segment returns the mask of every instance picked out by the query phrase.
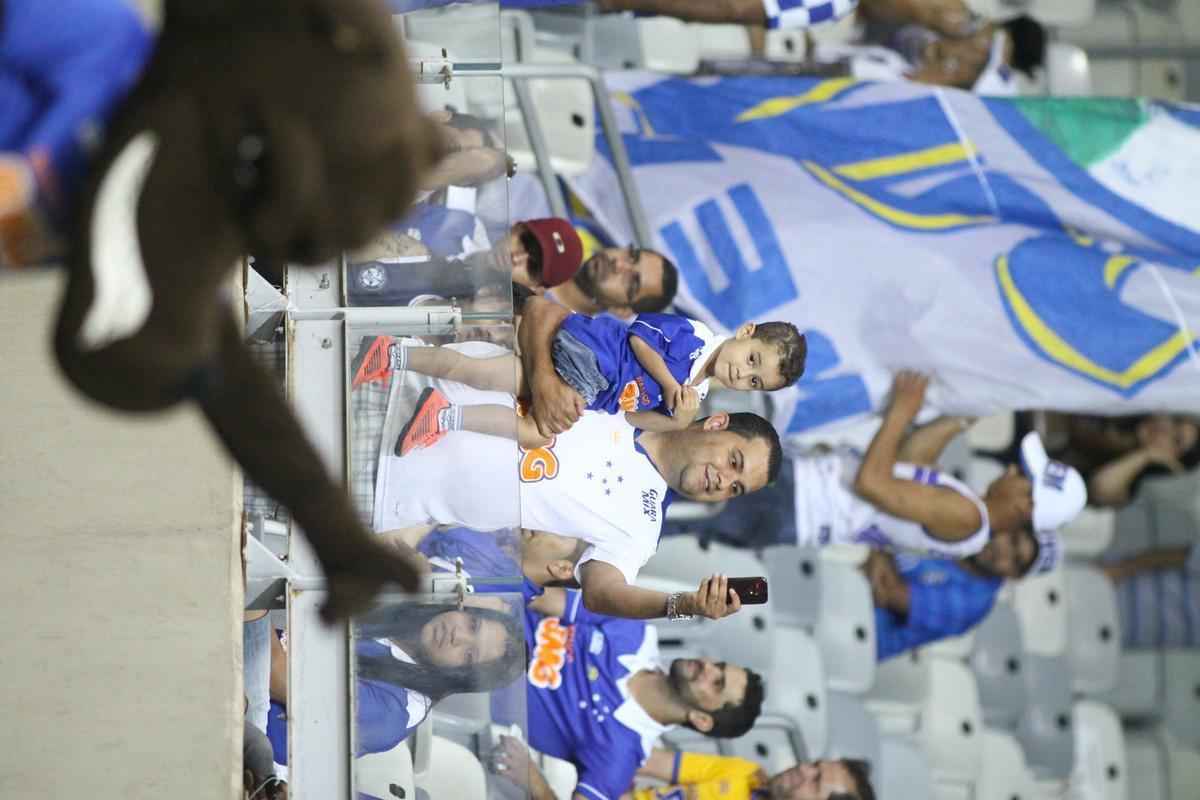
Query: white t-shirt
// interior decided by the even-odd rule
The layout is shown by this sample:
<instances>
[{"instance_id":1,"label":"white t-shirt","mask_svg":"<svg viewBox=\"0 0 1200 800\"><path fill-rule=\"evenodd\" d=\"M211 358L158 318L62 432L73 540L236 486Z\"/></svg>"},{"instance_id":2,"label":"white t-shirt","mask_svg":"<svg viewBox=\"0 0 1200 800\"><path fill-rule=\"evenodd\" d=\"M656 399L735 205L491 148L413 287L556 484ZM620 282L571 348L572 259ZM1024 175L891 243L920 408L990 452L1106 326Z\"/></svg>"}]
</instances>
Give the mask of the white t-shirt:
<instances>
[{"instance_id":1,"label":"white t-shirt","mask_svg":"<svg viewBox=\"0 0 1200 800\"><path fill-rule=\"evenodd\" d=\"M967 538L954 543L934 538L918 523L883 513L854 493L852 486L861 462L861 454L850 448L842 448L827 454L799 458L794 461L796 519L799 545L820 546L831 543L848 543L865 544L878 549L904 550L955 558L962 558L976 553L986 545L990 532L986 507L974 492L955 478L936 469L898 462L893 469L894 477L940 487L959 493L974 503L981 516L982 526Z\"/></svg>"},{"instance_id":2,"label":"white t-shirt","mask_svg":"<svg viewBox=\"0 0 1200 800\"><path fill-rule=\"evenodd\" d=\"M592 544L579 563L596 558L614 564L632 584L638 570L656 550L669 486L634 440L635 429L622 416L587 411L576 424L546 448L525 452L511 439L462 431L450 432L431 447L412 451L402 458L391 455L390 445L381 457L377 477L373 527L378 531L418 524L459 525L483 531L522 527L576 537ZM476 390L450 381L436 381L452 402L466 405L501 402L512 406L512 396ZM476 358L505 353L503 348L471 342L469 354Z\"/></svg>"}]
</instances>

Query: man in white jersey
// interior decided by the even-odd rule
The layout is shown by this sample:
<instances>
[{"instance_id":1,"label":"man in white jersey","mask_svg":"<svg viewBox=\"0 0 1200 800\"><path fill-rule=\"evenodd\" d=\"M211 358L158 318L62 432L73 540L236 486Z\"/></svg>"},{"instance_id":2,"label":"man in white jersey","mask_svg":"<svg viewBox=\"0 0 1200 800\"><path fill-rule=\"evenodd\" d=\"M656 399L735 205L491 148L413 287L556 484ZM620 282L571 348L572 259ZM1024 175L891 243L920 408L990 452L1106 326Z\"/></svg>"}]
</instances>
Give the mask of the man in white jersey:
<instances>
[{"instance_id":1,"label":"man in white jersey","mask_svg":"<svg viewBox=\"0 0 1200 800\"><path fill-rule=\"evenodd\" d=\"M390 454L380 458L373 525L379 531L426 523L458 525L485 531L521 527L581 538L589 543L575 571L590 611L635 619L686 615L696 610L668 604L669 596L632 586L636 573L655 551L667 505L677 494L703 503L725 500L761 489L777 474L782 456L778 436L767 421L753 414L715 414L681 430L665 432L639 431L622 416L586 411L577 423L547 446L525 451L506 438L453 430L435 447L413 450L401 459ZM473 389L452 381L440 380L436 384L452 403L513 405L513 396ZM474 358L504 352L484 342L453 346ZM729 614L741 606L732 593Z\"/></svg>"},{"instance_id":2,"label":"man in white jersey","mask_svg":"<svg viewBox=\"0 0 1200 800\"><path fill-rule=\"evenodd\" d=\"M1083 478L1074 469L1048 459L1035 433L1022 444L1025 474L1014 466L989 486L982 499L957 479L930 466L948 442L963 429L961 418L944 418L922 428L905 440L906 430L921 407L929 379L916 373L902 372L895 378L890 406L864 457L849 449L794 460L797 536L801 545L822 545L832 542L859 543L878 548L923 552L959 559L981 551L993 531L1011 531L1031 526L1038 531L1054 530L1076 516L1087 501Z\"/></svg>"}]
</instances>

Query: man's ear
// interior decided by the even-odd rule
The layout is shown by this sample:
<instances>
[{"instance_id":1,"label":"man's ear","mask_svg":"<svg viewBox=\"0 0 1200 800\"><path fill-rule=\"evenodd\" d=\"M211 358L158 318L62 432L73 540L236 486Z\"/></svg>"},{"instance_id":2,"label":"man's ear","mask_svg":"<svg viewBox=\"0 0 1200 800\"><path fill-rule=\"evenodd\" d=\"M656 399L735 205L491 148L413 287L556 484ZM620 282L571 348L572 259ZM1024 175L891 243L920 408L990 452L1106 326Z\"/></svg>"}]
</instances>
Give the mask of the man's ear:
<instances>
[{"instance_id":1,"label":"man's ear","mask_svg":"<svg viewBox=\"0 0 1200 800\"><path fill-rule=\"evenodd\" d=\"M574 578L575 566L571 561L565 559L555 559L548 564L547 570L555 581L565 581Z\"/></svg>"},{"instance_id":2,"label":"man's ear","mask_svg":"<svg viewBox=\"0 0 1200 800\"><path fill-rule=\"evenodd\" d=\"M690 710L687 717L688 721L692 728L702 733L707 733L712 730L714 723L713 717L709 714L698 710Z\"/></svg>"},{"instance_id":3,"label":"man's ear","mask_svg":"<svg viewBox=\"0 0 1200 800\"><path fill-rule=\"evenodd\" d=\"M703 424L703 430L708 431L719 431L727 428L730 420L728 412L717 412L704 419Z\"/></svg>"},{"instance_id":4,"label":"man's ear","mask_svg":"<svg viewBox=\"0 0 1200 800\"><path fill-rule=\"evenodd\" d=\"M745 339L753 336L756 329L755 323L747 322L738 327L735 333L735 339Z\"/></svg>"}]
</instances>

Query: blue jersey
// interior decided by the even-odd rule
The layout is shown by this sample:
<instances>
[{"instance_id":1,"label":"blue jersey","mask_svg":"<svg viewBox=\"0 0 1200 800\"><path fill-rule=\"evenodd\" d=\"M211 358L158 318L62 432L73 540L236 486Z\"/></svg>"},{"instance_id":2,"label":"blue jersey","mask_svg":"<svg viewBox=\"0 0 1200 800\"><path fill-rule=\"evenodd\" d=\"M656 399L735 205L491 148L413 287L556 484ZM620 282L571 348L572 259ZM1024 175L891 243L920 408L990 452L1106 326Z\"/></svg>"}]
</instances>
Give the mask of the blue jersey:
<instances>
[{"instance_id":1,"label":"blue jersey","mask_svg":"<svg viewBox=\"0 0 1200 800\"><path fill-rule=\"evenodd\" d=\"M909 612L903 617L885 608L875 608L877 649L877 657L881 661L931 642L965 633L980 623L987 616L1003 583L1001 579L968 572L955 561L941 558L918 557L906 554L897 556L898 572L909 588Z\"/></svg>"},{"instance_id":2,"label":"blue jersey","mask_svg":"<svg viewBox=\"0 0 1200 800\"><path fill-rule=\"evenodd\" d=\"M61 212L68 208L70 197L81 185L89 147L95 145L111 113L131 88L152 52L153 36L128 0L5 0L0 3L0 153L16 153L29 160L38 181L38 202L49 211Z\"/></svg>"},{"instance_id":3,"label":"blue jersey","mask_svg":"<svg viewBox=\"0 0 1200 800\"><path fill-rule=\"evenodd\" d=\"M463 527L453 527L435 530L424 537L417 547L418 551L430 559L432 568L439 571L453 571L456 558L462 558L464 571L473 579L499 578L515 578L511 583L497 584L476 584L476 591L503 592L520 592L522 571L519 561L519 554L512 552L501 539L503 533L479 531Z\"/></svg>"},{"instance_id":4,"label":"blue jersey","mask_svg":"<svg viewBox=\"0 0 1200 800\"><path fill-rule=\"evenodd\" d=\"M707 394L708 382L697 379L705 364L725 339L717 336L702 323L672 314L642 313L630 326L610 317L591 317L581 314L572 314L563 321L562 328L588 347L595 357L598 369L608 381L608 388L598 394L589 409L612 413L653 410L667 413L662 388L638 361L629 342L632 335L650 345L663 359L672 376L681 384L697 377L695 386L702 399Z\"/></svg>"},{"instance_id":5,"label":"blue jersey","mask_svg":"<svg viewBox=\"0 0 1200 800\"><path fill-rule=\"evenodd\" d=\"M406 738L427 716L432 704L424 695L386 682L360 679L355 682L357 716L355 722L358 748L355 756L389 751ZM268 720L267 735L271 742L276 764L287 765L288 760L286 707L272 700ZM357 654L371 656L390 655L390 647L373 640L357 640L356 647Z\"/></svg>"},{"instance_id":6,"label":"blue jersey","mask_svg":"<svg viewBox=\"0 0 1200 800\"><path fill-rule=\"evenodd\" d=\"M567 610L562 618L543 617L526 609L526 638L531 660L526 674L529 745L540 752L572 762L578 770L577 793L592 800L616 800L631 787L637 769L647 758L657 739L670 728L655 722L627 691L627 677L645 669L659 669L656 629L642 621L620 619L593 614L584 609L579 592L568 592Z\"/></svg>"}]
</instances>

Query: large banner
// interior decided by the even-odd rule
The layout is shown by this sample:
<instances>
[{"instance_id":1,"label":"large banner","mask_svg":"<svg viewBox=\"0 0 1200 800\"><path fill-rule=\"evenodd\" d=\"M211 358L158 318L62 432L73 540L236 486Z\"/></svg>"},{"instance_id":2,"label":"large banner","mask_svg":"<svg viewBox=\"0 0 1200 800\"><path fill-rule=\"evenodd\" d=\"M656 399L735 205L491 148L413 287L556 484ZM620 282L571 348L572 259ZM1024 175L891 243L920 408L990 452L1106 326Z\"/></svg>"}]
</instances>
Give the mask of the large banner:
<instances>
[{"instance_id":1,"label":"large banner","mask_svg":"<svg viewBox=\"0 0 1200 800\"><path fill-rule=\"evenodd\" d=\"M935 375L929 401L947 413L989 414L1000 410L1042 408L1116 414L1155 409L1200 410L1200 110L1161 103L1084 99L993 99L917 85L788 78L677 79L618 72L608 77L638 187L658 246L680 267L680 307L724 331L748 320L784 319L796 323L809 337L809 365L800 386L776 395L779 430L798 433L857 420L881 405L895 369L914 367ZM571 187L616 240L633 240L603 138L601 156Z\"/></svg>"}]
</instances>

